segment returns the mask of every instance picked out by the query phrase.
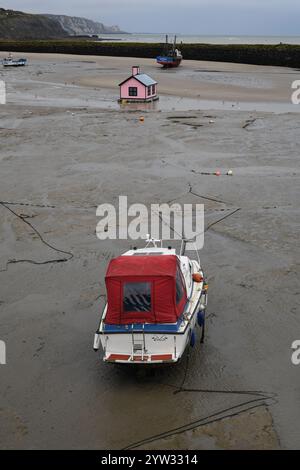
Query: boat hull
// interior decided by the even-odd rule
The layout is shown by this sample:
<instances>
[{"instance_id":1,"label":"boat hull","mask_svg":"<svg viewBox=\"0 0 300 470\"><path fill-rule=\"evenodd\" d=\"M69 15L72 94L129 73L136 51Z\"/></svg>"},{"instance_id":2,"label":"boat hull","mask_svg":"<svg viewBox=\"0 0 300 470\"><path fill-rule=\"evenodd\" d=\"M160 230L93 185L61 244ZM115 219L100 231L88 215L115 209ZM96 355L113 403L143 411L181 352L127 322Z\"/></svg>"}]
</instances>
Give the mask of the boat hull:
<instances>
[{"instance_id":1,"label":"boat hull","mask_svg":"<svg viewBox=\"0 0 300 470\"><path fill-rule=\"evenodd\" d=\"M12 60L10 60L4 59L2 63L4 67L21 67L26 65L27 61L26 59Z\"/></svg>"},{"instance_id":2,"label":"boat hull","mask_svg":"<svg viewBox=\"0 0 300 470\"><path fill-rule=\"evenodd\" d=\"M185 315L173 324L141 324L119 325L107 325L102 322L99 329L96 333L94 339L94 350L98 351L101 344L104 354L103 358L104 362L131 364L142 364L146 365L168 363L177 363L181 358L189 345L193 345L195 338L197 322L203 333L205 318L205 311L207 303L207 294L203 287L199 288L195 284L193 290L193 301L189 304ZM104 311L105 317L107 305ZM199 324L199 317L201 321Z\"/></svg>"},{"instance_id":3,"label":"boat hull","mask_svg":"<svg viewBox=\"0 0 300 470\"><path fill-rule=\"evenodd\" d=\"M161 65L165 68L173 68L177 67L181 64L182 58L176 58L159 56L156 60L159 65Z\"/></svg>"},{"instance_id":4,"label":"boat hull","mask_svg":"<svg viewBox=\"0 0 300 470\"><path fill-rule=\"evenodd\" d=\"M94 349L97 349L100 341L104 354L103 358L104 362L131 364L149 364L175 363L180 360L186 349L190 344L192 332L196 329L197 316L195 313L183 332L175 332L176 325L174 325L174 332L166 332L162 325L156 325L158 328L148 332L135 328L133 332L124 333L110 332L98 334L96 332L95 338ZM143 348L133 351L133 344L143 344Z\"/></svg>"}]
</instances>

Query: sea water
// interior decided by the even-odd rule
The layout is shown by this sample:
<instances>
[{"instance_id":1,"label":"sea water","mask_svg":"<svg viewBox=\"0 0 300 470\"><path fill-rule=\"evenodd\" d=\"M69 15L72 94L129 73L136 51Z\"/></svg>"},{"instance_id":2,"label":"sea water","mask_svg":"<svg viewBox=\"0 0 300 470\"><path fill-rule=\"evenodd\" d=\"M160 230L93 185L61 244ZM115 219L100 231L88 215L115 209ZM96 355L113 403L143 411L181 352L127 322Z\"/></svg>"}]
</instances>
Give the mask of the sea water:
<instances>
[{"instance_id":1,"label":"sea water","mask_svg":"<svg viewBox=\"0 0 300 470\"><path fill-rule=\"evenodd\" d=\"M221 44L277 44L281 43L288 44L296 44L300 45L300 36L215 36L199 35L177 34L177 44L184 43L198 43ZM123 34L119 34L117 33L112 35L104 34L98 36L107 41L112 40L116 41L120 40L124 42L160 43L164 43L166 33L156 34L139 33ZM168 33L170 42L172 42L176 33Z\"/></svg>"}]
</instances>

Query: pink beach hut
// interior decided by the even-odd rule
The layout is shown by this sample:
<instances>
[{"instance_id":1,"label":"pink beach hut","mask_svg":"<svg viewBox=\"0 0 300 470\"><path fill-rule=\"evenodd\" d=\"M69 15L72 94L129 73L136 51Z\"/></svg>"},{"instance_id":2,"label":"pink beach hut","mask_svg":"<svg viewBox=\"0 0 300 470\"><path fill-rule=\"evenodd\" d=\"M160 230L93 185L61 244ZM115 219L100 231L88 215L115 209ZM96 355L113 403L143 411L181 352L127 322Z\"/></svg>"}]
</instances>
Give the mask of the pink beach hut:
<instances>
[{"instance_id":1,"label":"pink beach hut","mask_svg":"<svg viewBox=\"0 0 300 470\"><path fill-rule=\"evenodd\" d=\"M154 101L158 99L157 90L157 82L150 77L146 74L140 74L140 66L132 66L132 75L121 83L119 84L120 90L120 101L135 102L149 102Z\"/></svg>"}]
</instances>

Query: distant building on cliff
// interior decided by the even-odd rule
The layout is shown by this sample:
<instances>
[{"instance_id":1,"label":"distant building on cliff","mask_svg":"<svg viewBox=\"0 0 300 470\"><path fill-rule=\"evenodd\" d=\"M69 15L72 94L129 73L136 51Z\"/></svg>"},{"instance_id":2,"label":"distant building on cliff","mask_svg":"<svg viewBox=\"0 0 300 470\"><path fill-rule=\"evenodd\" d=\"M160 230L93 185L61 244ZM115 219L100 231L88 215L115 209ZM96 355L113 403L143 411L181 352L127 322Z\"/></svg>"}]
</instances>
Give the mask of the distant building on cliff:
<instances>
[{"instance_id":1,"label":"distant building on cliff","mask_svg":"<svg viewBox=\"0 0 300 470\"><path fill-rule=\"evenodd\" d=\"M140 66L132 66L132 75L125 80L119 84L120 90L120 97L119 101L136 102L149 102L154 101L158 99L157 90L157 82L150 77L146 74L140 74Z\"/></svg>"}]
</instances>

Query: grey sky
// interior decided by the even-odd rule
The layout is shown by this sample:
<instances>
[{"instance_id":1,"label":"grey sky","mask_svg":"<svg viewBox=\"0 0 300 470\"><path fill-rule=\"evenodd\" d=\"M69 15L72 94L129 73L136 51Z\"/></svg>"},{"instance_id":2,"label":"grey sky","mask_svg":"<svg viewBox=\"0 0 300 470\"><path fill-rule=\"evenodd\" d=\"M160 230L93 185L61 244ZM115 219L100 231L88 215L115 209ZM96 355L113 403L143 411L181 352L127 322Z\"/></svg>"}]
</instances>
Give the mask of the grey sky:
<instances>
[{"instance_id":1,"label":"grey sky","mask_svg":"<svg viewBox=\"0 0 300 470\"><path fill-rule=\"evenodd\" d=\"M228 35L300 35L300 0L186 0L180 1L174 0L57 0L10 0L1 2L1 7L37 13L51 13L66 14L76 16L83 16L109 25L118 24L121 28L130 32L171 32L197 34Z\"/></svg>"}]
</instances>

